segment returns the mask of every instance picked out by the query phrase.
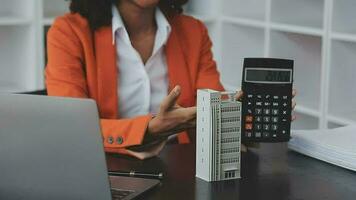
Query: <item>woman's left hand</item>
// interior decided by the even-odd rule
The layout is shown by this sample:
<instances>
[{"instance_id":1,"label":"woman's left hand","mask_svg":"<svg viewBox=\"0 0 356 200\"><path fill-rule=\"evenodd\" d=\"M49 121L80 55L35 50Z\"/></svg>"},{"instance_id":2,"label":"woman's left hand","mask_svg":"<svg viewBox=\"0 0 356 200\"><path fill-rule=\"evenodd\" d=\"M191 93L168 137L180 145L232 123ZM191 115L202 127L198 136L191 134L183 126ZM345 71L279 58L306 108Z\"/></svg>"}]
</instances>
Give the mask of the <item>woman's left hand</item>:
<instances>
[{"instance_id":1,"label":"woman's left hand","mask_svg":"<svg viewBox=\"0 0 356 200\"><path fill-rule=\"evenodd\" d=\"M159 154L165 146L167 142L167 140L165 140L161 142L145 150L146 151L138 152L127 149L127 153L132 156L137 158L141 160L143 160L154 157L158 156Z\"/></svg>"},{"instance_id":2,"label":"woman's left hand","mask_svg":"<svg viewBox=\"0 0 356 200\"><path fill-rule=\"evenodd\" d=\"M295 98L297 94L297 90L295 89L293 89L292 96L293 96L292 103L292 110L294 111L296 107L297 104ZM292 121L295 121L297 118L295 114L293 115L292 116Z\"/></svg>"}]
</instances>

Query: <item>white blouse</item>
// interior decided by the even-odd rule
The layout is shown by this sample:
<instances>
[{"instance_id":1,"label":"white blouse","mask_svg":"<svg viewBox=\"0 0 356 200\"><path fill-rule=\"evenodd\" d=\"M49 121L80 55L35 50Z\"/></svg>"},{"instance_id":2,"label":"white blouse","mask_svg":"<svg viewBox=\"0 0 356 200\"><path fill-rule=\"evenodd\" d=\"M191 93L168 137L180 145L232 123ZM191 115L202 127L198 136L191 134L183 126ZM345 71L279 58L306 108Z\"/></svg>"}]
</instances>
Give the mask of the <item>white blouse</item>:
<instances>
[{"instance_id":1,"label":"white blouse","mask_svg":"<svg viewBox=\"0 0 356 200\"><path fill-rule=\"evenodd\" d=\"M127 31L117 8L113 5L112 9L113 15L112 22L113 42L116 46L117 60L117 65L119 72L118 80L119 110L120 118L129 118L141 115L145 115L150 113L154 114L158 112L159 106L161 102L168 93L168 84L169 86L167 64L165 52L165 45L169 37L171 30L171 26L161 11L157 8L155 16L158 29L156 33L153 53L146 63L144 64L138 52L133 48Z\"/></svg>"}]
</instances>

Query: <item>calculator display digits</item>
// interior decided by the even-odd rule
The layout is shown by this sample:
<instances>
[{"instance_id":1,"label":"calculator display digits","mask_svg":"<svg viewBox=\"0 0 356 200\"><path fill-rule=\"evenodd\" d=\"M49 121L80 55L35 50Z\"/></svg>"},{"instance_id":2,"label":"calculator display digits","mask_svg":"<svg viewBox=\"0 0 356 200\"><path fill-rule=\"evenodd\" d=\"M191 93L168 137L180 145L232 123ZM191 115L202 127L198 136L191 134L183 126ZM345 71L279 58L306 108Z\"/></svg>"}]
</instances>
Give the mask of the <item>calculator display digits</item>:
<instances>
[{"instance_id":1,"label":"calculator display digits","mask_svg":"<svg viewBox=\"0 0 356 200\"><path fill-rule=\"evenodd\" d=\"M284 142L289 141L290 137L291 122L292 102L293 74L293 61L291 60L264 58L246 58L244 64L242 86L244 93L242 108L242 142Z\"/></svg>"}]
</instances>

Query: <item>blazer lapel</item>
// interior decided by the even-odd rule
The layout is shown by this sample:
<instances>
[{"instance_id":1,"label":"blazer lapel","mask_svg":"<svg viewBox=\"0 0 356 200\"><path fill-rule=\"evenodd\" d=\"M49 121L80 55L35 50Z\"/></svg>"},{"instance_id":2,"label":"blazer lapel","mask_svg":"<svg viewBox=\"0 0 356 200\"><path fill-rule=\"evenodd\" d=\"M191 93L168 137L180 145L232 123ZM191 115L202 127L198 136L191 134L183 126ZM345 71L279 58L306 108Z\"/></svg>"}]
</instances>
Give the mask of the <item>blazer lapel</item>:
<instances>
[{"instance_id":1,"label":"blazer lapel","mask_svg":"<svg viewBox=\"0 0 356 200\"><path fill-rule=\"evenodd\" d=\"M98 73L98 79L99 109L101 114L103 118L107 118L112 119L118 118L118 102L117 85L118 69L116 65L116 51L115 46L112 42L112 30L111 26L109 27L105 27L95 31L95 37L94 35L95 44L94 42L95 47L96 61Z\"/></svg>"},{"instance_id":2,"label":"blazer lapel","mask_svg":"<svg viewBox=\"0 0 356 200\"><path fill-rule=\"evenodd\" d=\"M195 104L193 96L194 95L192 86L191 81L188 65L185 59L183 50L179 42L178 35L173 25L171 34L167 42L166 49L167 63L168 67L169 85L170 92L176 85L180 85L182 89L182 92L178 102L181 106L191 106Z\"/></svg>"}]
</instances>

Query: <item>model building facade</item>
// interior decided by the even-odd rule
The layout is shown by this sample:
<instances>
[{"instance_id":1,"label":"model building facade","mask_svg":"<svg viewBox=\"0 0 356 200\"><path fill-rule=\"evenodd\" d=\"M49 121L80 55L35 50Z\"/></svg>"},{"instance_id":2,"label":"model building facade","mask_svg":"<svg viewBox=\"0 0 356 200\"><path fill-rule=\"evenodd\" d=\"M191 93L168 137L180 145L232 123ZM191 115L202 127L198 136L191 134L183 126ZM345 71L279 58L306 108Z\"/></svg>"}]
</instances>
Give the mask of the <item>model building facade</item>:
<instances>
[{"instance_id":1,"label":"model building facade","mask_svg":"<svg viewBox=\"0 0 356 200\"><path fill-rule=\"evenodd\" d=\"M197 103L197 126L196 169L196 175L197 177L207 181L216 181L240 178L240 157L241 135L241 103L235 100L235 93L221 92L206 89L208 90L198 90Z\"/></svg>"}]
</instances>

